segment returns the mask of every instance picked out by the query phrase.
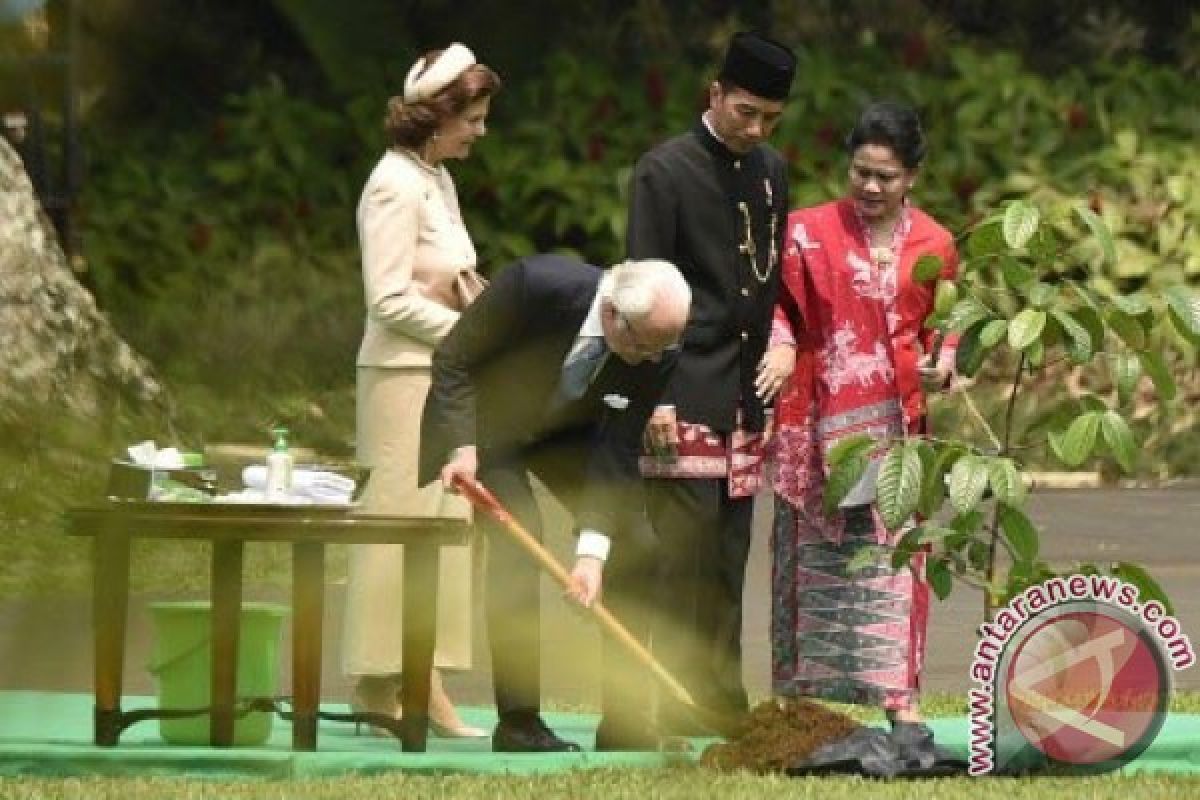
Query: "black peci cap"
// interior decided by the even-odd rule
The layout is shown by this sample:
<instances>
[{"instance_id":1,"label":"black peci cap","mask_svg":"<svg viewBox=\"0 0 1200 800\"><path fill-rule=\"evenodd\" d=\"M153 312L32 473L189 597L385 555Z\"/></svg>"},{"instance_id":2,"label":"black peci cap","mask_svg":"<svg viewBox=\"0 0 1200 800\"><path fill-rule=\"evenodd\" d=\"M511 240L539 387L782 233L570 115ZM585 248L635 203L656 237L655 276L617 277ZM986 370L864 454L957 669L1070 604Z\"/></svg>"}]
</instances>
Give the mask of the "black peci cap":
<instances>
[{"instance_id":1,"label":"black peci cap","mask_svg":"<svg viewBox=\"0 0 1200 800\"><path fill-rule=\"evenodd\" d=\"M788 95L795 72L796 58L791 49L756 32L739 32L733 36L725 56L718 78L753 94L771 100L784 100Z\"/></svg>"}]
</instances>

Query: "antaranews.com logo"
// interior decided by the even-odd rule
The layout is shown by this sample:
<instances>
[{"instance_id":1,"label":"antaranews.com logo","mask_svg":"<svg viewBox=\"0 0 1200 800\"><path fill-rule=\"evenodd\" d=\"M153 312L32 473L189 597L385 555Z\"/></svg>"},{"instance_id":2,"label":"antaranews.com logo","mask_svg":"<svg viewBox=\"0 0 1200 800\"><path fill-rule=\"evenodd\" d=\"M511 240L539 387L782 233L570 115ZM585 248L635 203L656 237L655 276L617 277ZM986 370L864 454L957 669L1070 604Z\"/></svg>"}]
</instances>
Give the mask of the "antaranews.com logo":
<instances>
[{"instance_id":1,"label":"antaranews.com logo","mask_svg":"<svg viewBox=\"0 0 1200 800\"><path fill-rule=\"evenodd\" d=\"M1188 668L1195 662L1194 649L1178 623L1158 601L1140 602L1138 588L1115 577L1103 575L1075 575L1053 579L1026 589L979 629L981 638L974 652L970 678L977 685L970 690L969 774L1010 773L1046 766L1068 771L1091 773L1109 771L1132 761L1151 744L1165 721L1171 694L1172 671Z\"/></svg>"}]
</instances>

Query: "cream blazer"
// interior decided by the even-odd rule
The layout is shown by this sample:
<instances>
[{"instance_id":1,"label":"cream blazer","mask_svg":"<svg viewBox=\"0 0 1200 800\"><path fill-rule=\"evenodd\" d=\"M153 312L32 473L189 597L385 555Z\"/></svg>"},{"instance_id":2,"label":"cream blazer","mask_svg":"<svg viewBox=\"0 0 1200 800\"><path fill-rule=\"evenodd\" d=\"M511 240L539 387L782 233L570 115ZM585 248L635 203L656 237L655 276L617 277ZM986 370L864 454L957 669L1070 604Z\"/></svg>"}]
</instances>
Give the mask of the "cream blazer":
<instances>
[{"instance_id":1,"label":"cream blazer","mask_svg":"<svg viewBox=\"0 0 1200 800\"><path fill-rule=\"evenodd\" d=\"M432 167L407 150L388 150L375 167L362 192L357 211L366 307L365 331L356 362L359 367L429 367L432 350L458 320L453 285L457 272L476 266L476 252L463 222L452 178L444 166Z\"/></svg>"}]
</instances>

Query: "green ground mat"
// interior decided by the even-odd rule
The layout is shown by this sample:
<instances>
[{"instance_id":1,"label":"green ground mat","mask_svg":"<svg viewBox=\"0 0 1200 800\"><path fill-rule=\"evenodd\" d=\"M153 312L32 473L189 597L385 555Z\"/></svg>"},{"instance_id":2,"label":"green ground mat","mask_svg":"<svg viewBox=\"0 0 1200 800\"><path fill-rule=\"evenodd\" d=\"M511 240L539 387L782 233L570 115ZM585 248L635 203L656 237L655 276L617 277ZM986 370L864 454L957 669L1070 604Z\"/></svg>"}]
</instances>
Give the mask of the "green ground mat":
<instances>
[{"instance_id":1,"label":"green ground mat","mask_svg":"<svg viewBox=\"0 0 1200 800\"><path fill-rule=\"evenodd\" d=\"M397 770L421 773L495 773L530 774L601 767L657 768L695 757L711 740L697 739L693 756L652 753L599 753L588 751L566 754L492 754L487 739L453 740L430 737L427 753L403 753L393 738L355 734L352 724L322 721L318 730L318 752L294 752L290 750L291 730L287 722L276 718L269 741L263 746L222 749L167 745L159 737L156 721L141 722L125 730L118 747L102 748L91 745L93 698L88 694L0 691L0 776L177 776L204 779L280 779L355 774L374 774ZM1200 715L1169 715L1155 743L1124 772L1200 773ZM545 713L548 724L562 736L590 748L597 719L593 714ZM962 757L967 755L967 719L963 717L930 720L938 743ZM492 710L468 708L461 711L466 722L491 730L496 720ZM154 706L155 698L132 696L123 699L124 710ZM346 711L344 706L326 705L328 711Z\"/></svg>"}]
</instances>

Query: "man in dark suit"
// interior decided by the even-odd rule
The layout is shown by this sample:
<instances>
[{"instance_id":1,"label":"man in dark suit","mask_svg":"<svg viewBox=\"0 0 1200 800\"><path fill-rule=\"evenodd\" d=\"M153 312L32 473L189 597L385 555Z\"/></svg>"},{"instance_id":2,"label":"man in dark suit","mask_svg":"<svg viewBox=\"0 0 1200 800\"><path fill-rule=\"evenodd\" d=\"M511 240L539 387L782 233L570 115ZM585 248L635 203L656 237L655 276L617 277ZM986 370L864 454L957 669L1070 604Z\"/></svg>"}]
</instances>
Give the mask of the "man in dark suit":
<instances>
[{"instance_id":1,"label":"man in dark suit","mask_svg":"<svg viewBox=\"0 0 1200 800\"><path fill-rule=\"evenodd\" d=\"M501 271L488 289L469 307L433 355L431 387L422 420L421 483L440 477L448 488L461 479L479 479L533 535L541 539L541 523L530 482L532 472L574 513L580 535L571 596L588 606L597 598L610 539L615 537L614 558L634 555L622 535L643 506L637 460L645 426L673 367L677 342L689 316L690 290L675 266L663 261L626 262L606 271L560 256L544 255L525 258ZM540 719L540 611L537 566L489 519L477 518L489 544L486 612L499 722L493 736L494 751L521 752L577 750L579 745L559 739Z\"/></svg>"},{"instance_id":2,"label":"man in dark suit","mask_svg":"<svg viewBox=\"0 0 1200 800\"><path fill-rule=\"evenodd\" d=\"M787 163L765 142L781 119L797 60L786 46L754 32L734 35L721 68L709 91L709 107L691 129L656 146L639 158L632 178L626 248L629 258L664 258L679 267L694 291L694 303L679 359L652 425L687 431L687 437L674 433L658 448L675 449L677 458L659 458L645 465L647 508L661 551L661 581L664 597L653 634L656 656L679 678L699 704L721 714L737 715L748 707L742 676L741 635L743 581L750 542L753 501L750 490L735 486L736 444L764 431L766 414L760 374L779 282L779 264L788 207ZM658 707L659 733L696 733L684 710L665 697ZM710 441L718 444L699 453L688 445Z\"/></svg>"}]
</instances>

